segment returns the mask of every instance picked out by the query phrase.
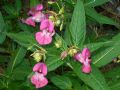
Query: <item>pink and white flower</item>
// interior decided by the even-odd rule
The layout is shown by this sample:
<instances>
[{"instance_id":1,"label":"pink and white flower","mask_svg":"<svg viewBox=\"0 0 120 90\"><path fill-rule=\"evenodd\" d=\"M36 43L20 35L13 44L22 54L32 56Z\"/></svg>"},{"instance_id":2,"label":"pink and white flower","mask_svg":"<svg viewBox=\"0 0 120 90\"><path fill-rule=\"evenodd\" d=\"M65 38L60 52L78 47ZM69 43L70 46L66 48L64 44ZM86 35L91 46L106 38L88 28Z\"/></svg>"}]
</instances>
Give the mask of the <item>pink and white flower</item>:
<instances>
[{"instance_id":1,"label":"pink and white flower","mask_svg":"<svg viewBox=\"0 0 120 90\"><path fill-rule=\"evenodd\" d=\"M52 41L52 37L54 34L55 33L51 33L46 30L42 30L44 31L38 32L35 34L35 37L37 41L40 45L46 45L51 43Z\"/></svg>"},{"instance_id":2,"label":"pink and white flower","mask_svg":"<svg viewBox=\"0 0 120 90\"><path fill-rule=\"evenodd\" d=\"M35 7L31 8L29 12L28 11L28 15L34 16L36 13L40 11L40 13L43 9L43 5L41 4L39 4Z\"/></svg>"},{"instance_id":3,"label":"pink and white flower","mask_svg":"<svg viewBox=\"0 0 120 90\"><path fill-rule=\"evenodd\" d=\"M36 12L32 17L32 20L36 22L40 22L45 19L46 19L46 17L43 13L39 11L40 12Z\"/></svg>"},{"instance_id":4,"label":"pink and white flower","mask_svg":"<svg viewBox=\"0 0 120 90\"><path fill-rule=\"evenodd\" d=\"M37 87L35 88L41 88L47 85L48 83L48 81L46 77L45 77L47 74L47 67L45 63L39 63L35 64L35 66L33 68L33 72L35 72L33 76L31 78L31 83Z\"/></svg>"},{"instance_id":5,"label":"pink and white flower","mask_svg":"<svg viewBox=\"0 0 120 90\"><path fill-rule=\"evenodd\" d=\"M36 88L41 88L47 85L48 84L48 80L47 79L43 74L36 72L35 73L31 78L31 80L32 84L36 86Z\"/></svg>"},{"instance_id":6,"label":"pink and white flower","mask_svg":"<svg viewBox=\"0 0 120 90\"><path fill-rule=\"evenodd\" d=\"M82 71L85 73L90 73L91 71L91 66L90 65L91 61L90 56L91 56L90 52L88 48L84 48L81 54L80 52L74 55L74 59L82 63L83 64L82 67Z\"/></svg>"},{"instance_id":7,"label":"pink and white flower","mask_svg":"<svg viewBox=\"0 0 120 90\"><path fill-rule=\"evenodd\" d=\"M50 32L53 32L54 30L54 25L52 21L48 19L46 19L42 21L40 26L40 30L46 30Z\"/></svg>"},{"instance_id":8,"label":"pink and white flower","mask_svg":"<svg viewBox=\"0 0 120 90\"><path fill-rule=\"evenodd\" d=\"M52 41L52 37L55 33L54 29L54 25L53 22L48 19L46 19L42 21L40 25L40 29L41 31L36 33L35 35L37 42L41 45L46 45L51 43Z\"/></svg>"},{"instance_id":9,"label":"pink and white flower","mask_svg":"<svg viewBox=\"0 0 120 90\"><path fill-rule=\"evenodd\" d=\"M35 23L32 18L33 17L30 17L25 20L22 20L22 22L28 25L35 27Z\"/></svg>"},{"instance_id":10,"label":"pink and white flower","mask_svg":"<svg viewBox=\"0 0 120 90\"><path fill-rule=\"evenodd\" d=\"M47 67L45 63L38 63L34 65L33 70L34 72L38 72L43 74L45 77L47 74Z\"/></svg>"}]
</instances>

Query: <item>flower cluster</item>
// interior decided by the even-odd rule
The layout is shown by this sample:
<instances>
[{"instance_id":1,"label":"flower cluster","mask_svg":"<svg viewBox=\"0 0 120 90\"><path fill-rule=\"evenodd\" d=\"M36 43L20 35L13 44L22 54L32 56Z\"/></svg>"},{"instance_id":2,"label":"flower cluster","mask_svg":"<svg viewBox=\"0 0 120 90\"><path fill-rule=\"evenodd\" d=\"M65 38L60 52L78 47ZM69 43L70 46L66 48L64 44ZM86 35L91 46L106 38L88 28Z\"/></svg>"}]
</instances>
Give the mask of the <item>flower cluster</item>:
<instances>
[{"instance_id":1,"label":"flower cluster","mask_svg":"<svg viewBox=\"0 0 120 90\"><path fill-rule=\"evenodd\" d=\"M40 31L35 34L36 41L41 45L46 45L51 43L52 41L52 37L55 33L54 26L54 22L51 22L53 21L48 18L50 17L52 17L48 14L43 13L42 9L43 11L43 6L44 5L41 4L37 5L38 6L32 8L28 13L29 17L25 20L22 20L24 24L25 23L28 25L30 25L34 27L36 26L36 22L39 23L40 23L40 29L39 27Z\"/></svg>"},{"instance_id":2,"label":"flower cluster","mask_svg":"<svg viewBox=\"0 0 120 90\"><path fill-rule=\"evenodd\" d=\"M82 71L85 73L90 73L91 71L91 65L90 67L91 59L90 58L91 54L88 48L84 48L82 52L79 52L74 55L74 59L80 62L81 64L82 62Z\"/></svg>"},{"instance_id":3,"label":"flower cluster","mask_svg":"<svg viewBox=\"0 0 120 90\"><path fill-rule=\"evenodd\" d=\"M43 63L37 63L33 68L33 72L35 72L33 76L31 78L32 85L33 84L37 87L35 88L40 88L46 86L48 83L48 81L46 77L45 77L47 74L47 66Z\"/></svg>"}]
</instances>

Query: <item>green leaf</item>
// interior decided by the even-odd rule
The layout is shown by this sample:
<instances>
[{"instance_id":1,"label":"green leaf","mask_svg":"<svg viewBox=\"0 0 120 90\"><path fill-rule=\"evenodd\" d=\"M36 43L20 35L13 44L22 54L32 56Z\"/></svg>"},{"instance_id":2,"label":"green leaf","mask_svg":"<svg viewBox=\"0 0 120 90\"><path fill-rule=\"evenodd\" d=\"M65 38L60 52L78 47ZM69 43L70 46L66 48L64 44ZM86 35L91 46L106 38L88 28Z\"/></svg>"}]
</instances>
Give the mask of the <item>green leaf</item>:
<instances>
[{"instance_id":1,"label":"green leaf","mask_svg":"<svg viewBox=\"0 0 120 90\"><path fill-rule=\"evenodd\" d=\"M27 32L35 31L35 28L32 27L22 23L18 23L19 28L24 31L29 31Z\"/></svg>"},{"instance_id":2,"label":"green leaf","mask_svg":"<svg viewBox=\"0 0 120 90\"><path fill-rule=\"evenodd\" d=\"M106 24L113 25L117 27L119 26L119 23L118 23L114 20L108 17L102 15L96 12L97 11L93 8L87 7L84 9L86 10L86 14L90 17L94 19L101 24Z\"/></svg>"},{"instance_id":3,"label":"green leaf","mask_svg":"<svg viewBox=\"0 0 120 90\"><path fill-rule=\"evenodd\" d=\"M120 67L118 66L116 67L112 67L112 69L110 71L109 69L106 71L105 71L104 75L109 85L111 85L120 79ZM108 72L108 70L109 70L109 71Z\"/></svg>"},{"instance_id":4,"label":"green leaf","mask_svg":"<svg viewBox=\"0 0 120 90\"><path fill-rule=\"evenodd\" d=\"M70 78L72 82L73 88L73 90L81 90L81 85L78 80L79 79L74 79Z\"/></svg>"},{"instance_id":5,"label":"green leaf","mask_svg":"<svg viewBox=\"0 0 120 90\"><path fill-rule=\"evenodd\" d=\"M93 90L91 89L86 85L85 84L82 86L82 90Z\"/></svg>"},{"instance_id":6,"label":"green leaf","mask_svg":"<svg viewBox=\"0 0 120 90\"><path fill-rule=\"evenodd\" d=\"M0 44L1 44L5 41L6 37L6 35L0 33Z\"/></svg>"},{"instance_id":7,"label":"green leaf","mask_svg":"<svg viewBox=\"0 0 120 90\"><path fill-rule=\"evenodd\" d=\"M27 51L25 48L21 47L20 47L16 53L15 51L15 55L11 58L11 61L8 67L8 72L11 74L15 68L15 67L19 66L17 65L19 64L25 59L23 59L26 54L26 50Z\"/></svg>"},{"instance_id":8,"label":"green leaf","mask_svg":"<svg viewBox=\"0 0 120 90\"><path fill-rule=\"evenodd\" d=\"M20 32L18 33L7 33L7 36L14 40L15 41L19 44L27 48L36 44L37 46L37 43L35 39L33 34L28 32Z\"/></svg>"},{"instance_id":9,"label":"green leaf","mask_svg":"<svg viewBox=\"0 0 120 90\"><path fill-rule=\"evenodd\" d=\"M82 44L84 42L86 31L86 27L85 16L85 12L83 2L81 0L77 0L77 4L75 6L73 14L71 23L69 29L70 27L71 36L72 34L72 39L75 45Z\"/></svg>"},{"instance_id":10,"label":"green leaf","mask_svg":"<svg viewBox=\"0 0 120 90\"><path fill-rule=\"evenodd\" d=\"M39 0L30 0L30 6L31 8L37 5L38 3L39 5Z\"/></svg>"},{"instance_id":11,"label":"green leaf","mask_svg":"<svg viewBox=\"0 0 120 90\"><path fill-rule=\"evenodd\" d=\"M55 75L57 76L53 76L51 79L51 80L55 85L61 89L67 89L68 90L72 88L72 84L71 80L67 77L63 76L61 76Z\"/></svg>"},{"instance_id":12,"label":"green leaf","mask_svg":"<svg viewBox=\"0 0 120 90\"><path fill-rule=\"evenodd\" d=\"M1 12L0 13L0 44L2 44L6 38L6 35L2 33L5 32L5 25Z\"/></svg>"},{"instance_id":13,"label":"green leaf","mask_svg":"<svg viewBox=\"0 0 120 90\"><path fill-rule=\"evenodd\" d=\"M15 6L18 13L20 13L20 11L22 7L22 5L21 0L15 0Z\"/></svg>"},{"instance_id":14,"label":"green leaf","mask_svg":"<svg viewBox=\"0 0 120 90\"><path fill-rule=\"evenodd\" d=\"M73 71L77 74L77 75L85 84L89 85L92 89L97 90L109 90L109 89L108 85L107 85L105 80L103 76L99 70L93 65L92 66L92 72L88 74L86 74L81 71L81 67L80 63L72 61L72 63L71 63Z\"/></svg>"},{"instance_id":15,"label":"green leaf","mask_svg":"<svg viewBox=\"0 0 120 90\"><path fill-rule=\"evenodd\" d=\"M14 7L11 5L7 5L3 6L3 9L10 15L16 16L17 14Z\"/></svg>"},{"instance_id":16,"label":"green leaf","mask_svg":"<svg viewBox=\"0 0 120 90\"><path fill-rule=\"evenodd\" d=\"M48 71L53 71L54 70L60 66L64 63L60 58L50 57L49 57L46 62L46 63L48 67Z\"/></svg>"},{"instance_id":17,"label":"green leaf","mask_svg":"<svg viewBox=\"0 0 120 90\"><path fill-rule=\"evenodd\" d=\"M46 48L47 52L47 55L48 59L47 57L46 62L48 69L48 71L52 71L59 67L63 64L64 64L64 61L66 60L62 60L60 59L61 51L61 50L55 48L57 47L52 47L50 48Z\"/></svg>"},{"instance_id":18,"label":"green leaf","mask_svg":"<svg viewBox=\"0 0 120 90\"><path fill-rule=\"evenodd\" d=\"M16 80L24 80L26 76L27 77L32 71L32 67L30 67L28 60L23 59L21 63L14 69L12 74L12 78Z\"/></svg>"},{"instance_id":19,"label":"green leaf","mask_svg":"<svg viewBox=\"0 0 120 90\"><path fill-rule=\"evenodd\" d=\"M73 42L72 41L71 33L70 32L69 28L66 28L66 29L64 33L64 39L68 46L69 44L71 46Z\"/></svg>"},{"instance_id":20,"label":"green leaf","mask_svg":"<svg viewBox=\"0 0 120 90\"><path fill-rule=\"evenodd\" d=\"M56 38L56 42L59 42L57 43L62 42L60 44L62 45L60 45L61 49L66 50L67 49L67 45L63 38L56 33L55 40Z\"/></svg>"},{"instance_id":21,"label":"green leaf","mask_svg":"<svg viewBox=\"0 0 120 90\"><path fill-rule=\"evenodd\" d=\"M110 89L113 90L120 90L120 80L118 80L115 82L111 85L110 84Z\"/></svg>"},{"instance_id":22,"label":"green leaf","mask_svg":"<svg viewBox=\"0 0 120 90\"><path fill-rule=\"evenodd\" d=\"M100 48L101 48L106 45L108 46L109 45L113 42L112 41L109 41L105 42L100 42L87 44L84 46L89 48L91 52L93 52L99 49Z\"/></svg>"},{"instance_id":23,"label":"green leaf","mask_svg":"<svg viewBox=\"0 0 120 90\"><path fill-rule=\"evenodd\" d=\"M120 38L120 34L119 34L112 39L113 43L111 47L110 45L110 47L101 49L100 51L93 55L92 59L93 63L94 64L99 67L103 66L107 64L113 60L113 58L117 57L120 53L120 49L119 51L120 45L120 40L116 40L119 38Z\"/></svg>"},{"instance_id":24,"label":"green leaf","mask_svg":"<svg viewBox=\"0 0 120 90\"><path fill-rule=\"evenodd\" d=\"M109 0L86 0L86 4L84 5L91 7L99 6L106 3L107 2L111 1Z\"/></svg>"}]
</instances>

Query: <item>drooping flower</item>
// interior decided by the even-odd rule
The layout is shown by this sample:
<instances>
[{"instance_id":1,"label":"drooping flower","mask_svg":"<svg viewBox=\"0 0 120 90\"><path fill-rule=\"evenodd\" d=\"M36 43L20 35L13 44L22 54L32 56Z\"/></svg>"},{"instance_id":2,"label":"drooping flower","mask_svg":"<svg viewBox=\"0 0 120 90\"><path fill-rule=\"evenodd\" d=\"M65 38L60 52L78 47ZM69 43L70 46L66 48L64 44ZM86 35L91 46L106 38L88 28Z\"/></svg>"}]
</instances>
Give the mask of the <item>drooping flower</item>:
<instances>
[{"instance_id":1,"label":"drooping flower","mask_svg":"<svg viewBox=\"0 0 120 90\"><path fill-rule=\"evenodd\" d=\"M82 66L82 72L86 73L90 73L91 72L91 68L90 63L84 62L84 64Z\"/></svg>"},{"instance_id":2,"label":"drooping flower","mask_svg":"<svg viewBox=\"0 0 120 90\"><path fill-rule=\"evenodd\" d=\"M34 65L36 66L33 67L33 71L36 72L42 73L45 77L47 74L47 68L46 64L42 63L38 63Z\"/></svg>"},{"instance_id":3,"label":"drooping flower","mask_svg":"<svg viewBox=\"0 0 120 90\"><path fill-rule=\"evenodd\" d=\"M48 19L45 19L44 21L43 19L40 25L40 29L41 31L36 33L35 35L37 42L41 45L46 45L51 43L52 41L52 37L55 33L54 28L54 24L52 23L53 22Z\"/></svg>"},{"instance_id":4,"label":"drooping flower","mask_svg":"<svg viewBox=\"0 0 120 90\"><path fill-rule=\"evenodd\" d=\"M35 23L32 18L33 17L30 17L25 20L22 20L22 22L28 25L35 27Z\"/></svg>"},{"instance_id":5,"label":"drooping flower","mask_svg":"<svg viewBox=\"0 0 120 90\"><path fill-rule=\"evenodd\" d=\"M91 68L90 63L91 63L90 54L91 56L89 49L88 48L84 48L81 54L80 51L78 54L77 52L74 56L74 59L82 63L83 64L82 67L82 71L85 73L90 73L91 72Z\"/></svg>"},{"instance_id":6,"label":"drooping flower","mask_svg":"<svg viewBox=\"0 0 120 90\"><path fill-rule=\"evenodd\" d=\"M91 54L88 48L84 48L82 52L82 55L84 59L90 58Z\"/></svg>"},{"instance_id":7,"label":"drooping flower","mask_svg":"<svg viewBox=\"0 0 120 90\"><path fill-rule=\"evenodd\" d=\"M48 32L47 30L42 30L44 31L39 32L38 31L35 35L37 42L41 45L46 45L51 43L52 41L52 39L53 33Z\"/></svg>"},{"instance_id":8,"label":"drooping flower","mask_svg":"<svg viewBox=\"0 0 120 90\"><path fill-rule=\"evenodd\" d=\"M84 62L84 59L81 53L79 52L74 55L74 59L82 63Z\"/></svg>"},{"instance_id":9,"label":"drooping flower","mask_svg":"<svg viewBox=\"0 0 120 90\"><path fill-rule=\"evenodd\" d=\"M31 80L32 84L36 86L36 88L41 88L47 85L48 83L48 81L46 77L41 73L35 72L35 73L31 78Z\"/></svg>"},{"instance_id":10,"label":"drooping flower","mask_svg":"<svg viewBox=\"0 0 120 90\"><path fill-rule=\"evenodd\" d=\"M32 20L36 22L40 22L45 19L46 19L46 16L40 11L38 12L37 12L32 16Z\"/></svg>"},{"instance_id":11,"label":"drooping flower","mask_svg":"<svg viewBox=\"0 0 120 90\"><path fill-rule=\"evenodd\" d=\"M53 32L54 30L54 25L52 21L48 19L46 19L42 21L40 25L40 30L46 30L50 32Z\"/></svg>"},{"instance_id":12,"label":"drooping flower","mask_svg":"<svg viewBox=\"0 0 120 90\"><path fill-rule=\"evenodd\" d=\"M41 4L39 4L34 8L39 11L43 10L43 5Z\"/></svg>"},{"instance_id":13,"label":"drooping flower","mask_svg":"<svg viewBox=\"0 0 120 90\"><path fill-rule=\"evenodd\" d=\"M43 5L41 4L39 4L35 7L31 8L29 12L28 11L28 15L34 16L36 13L43 10Z\"/></svg>"},{"instance_id":14,"label":"drooping flower","mask_svg":"<svg viewBox=\"0 0 120 90\"><path fill-rule=\"evenodd\" d=\"M33 76L32 75L31 80L32 84L36 86L36 88L41 88L47 85L48 83L48 81L46 77L45 77L47 74L47 67L45 63L39 63L35 64L33 68L33 72L35 72Z\"/></svg>"}]
</instances>

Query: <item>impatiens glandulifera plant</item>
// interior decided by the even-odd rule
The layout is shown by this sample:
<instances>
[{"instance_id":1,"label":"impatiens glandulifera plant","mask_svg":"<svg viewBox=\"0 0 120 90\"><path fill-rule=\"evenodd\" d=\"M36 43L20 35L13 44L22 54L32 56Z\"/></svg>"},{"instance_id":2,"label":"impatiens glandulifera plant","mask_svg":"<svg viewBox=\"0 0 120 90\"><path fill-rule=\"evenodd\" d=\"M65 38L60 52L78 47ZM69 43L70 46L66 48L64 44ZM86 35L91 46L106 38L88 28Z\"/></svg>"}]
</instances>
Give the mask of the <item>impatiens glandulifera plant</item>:
<instances>
[{"instance_id":1,"label":"impatiens glandulifera plant","mask_svg":"<svg viewBox=\"0 0 120 90\"><path fill-rule=\"evenodd\" d=\"M120 89L119 85L120 81L120 73L119 69L120 69L118 61L114 60L120 53L120 38L119 25L118 21L103 15L109 15L109 17L114 16L109 14L112 12L108 10L103 10L104 6L101 7L102 3L103 5L107 2L110 4L109 0L52 0L48 1L42 0L29 0L30 3L19 0L15 0L11 1L7 0L8 1L1 1L0 4L2 6L0 16L0 89L3 90L9 89L14 90L33 90L37 89L48 90L105 90L118 90ZM6 6L6 2L11 4ZM116 15L115 12L111 14ZM109 68L107 66L113 66Z\"/></svg>"},{"instance_id":2,"label":"impatiens glandulifera plant","mask_svg":"<svg viewBox=\"0 0 120 90\"><path fill-rule=\"evenodd\" d=\"M51 44L52 40L52 37L55 33L55 28L54 30L55 23L50 19L53 19L55 17L48 14L43 14L41 10L43 9L43 5L41 4L40 4L30 10L28 13L28 15L32 15L32 16L27 18L23 23L25 23L34 27L35 27L35 22L40 22L40 28L38 28L42 31L36 33L35 36L37 42L41 45L46 45ZM64 51L61 54L61 59L63 60L68 55L72 56L77 60L83 64L82 69L83 72L85 73L89 73L91 72L91 68L90 63L91 63L90 54L90 50L89 52L88 48L84 48L82 52L83 53L77 53L77 49L74 47L70 47L68 50L68 52ZM46 67L47 68L45 64L37 63L39 64L37 64L33 67L33 71L36 73L31 77L31 82L37 87L35 88L40 88L45 86L45 84L46 86L48 82L47 80L44 76L43 71L44 73L44 67L46 71ZM42 59L40 54L35 53L34 55L33 53L33 57L35 58L35 60L39 62ZM51 18L52 16L53 18Z\"/></svg>"}]
</instances>

